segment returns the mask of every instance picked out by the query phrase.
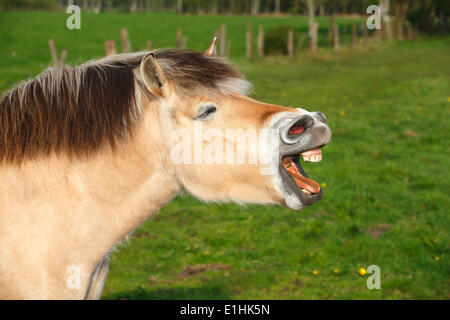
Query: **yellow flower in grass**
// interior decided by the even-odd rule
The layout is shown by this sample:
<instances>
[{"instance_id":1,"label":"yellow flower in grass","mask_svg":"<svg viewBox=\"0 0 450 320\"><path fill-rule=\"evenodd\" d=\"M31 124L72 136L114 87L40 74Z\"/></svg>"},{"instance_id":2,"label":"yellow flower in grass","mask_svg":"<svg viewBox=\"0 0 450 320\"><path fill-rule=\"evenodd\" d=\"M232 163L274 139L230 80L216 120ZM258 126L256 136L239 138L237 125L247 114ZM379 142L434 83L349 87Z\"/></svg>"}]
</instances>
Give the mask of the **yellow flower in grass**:
<instances>
[{"instance_id":1,"label":"yellow flower in grass","mask_svg":"<svg viewBox=\"0 0 450 320\"><path fill-rule=\"evenodd\" d=\"M209 255L209 251L207 250L206 250L202 253L205 255Z\"/></svg>"},{"instance_id":2,"label":"yellow flower in grass","mask_svg":"<svg viewBox=\"0 0 450 320\"><path fill-rule=\"evenodd\" d=\"M447 102L450 102L450 96L448 97L447 98Z\"/></svg>"},{"instance_id":3,"label":"yellow flower in grass","mask_svg":"<svg viewBox=\"0 0 450 320\"><path fill-rule=\"evenodd\" d=\"M334 271L335 274L339 274L340 272L341 271L337 268L335 268Z\"/></svg>"},{"instance_id":4,"label":"yellow flower in grass","mask_svg":"<svg viewBox=\"0 0 450 320\"><path fill-rule=\"evenodd\" d=\"M340 116L344 116L345 112L344 110L340 110L339 112Z\"/></svg>"},{"instance_id":5,"label":"yellow flower in grass","mask_svg":"<svg viewBox=\"0 0 450 320\"><path fill-rule=\"evenodd\" d=\"M321 185L322 188L324 188L328 185L327 184L326 182L322 182Z\"/></svg>"},{"instance_id":6,"label":"yellow flower in grass","mask_svg":"<svg viewBox=\"0 0 450 320\"><path fill-rule=\"evenodd\" d=\"M436 261L439 261L440 259L439 255L438 257L437 255L435 258Z\"/></svg>"},{"instance_id":7,"label":"yellow flower in grass","mask_svg":"<svg viewBox=\"0 0 450 320\"><path fill-rule=\"evenodd\" d=\"M320 273L316 270L313 270L312 274L313 272L313 275L317 275Z\"/></svg>"},{"instance_id":8,"label":"yellow flower in grass","mask_svg":"<svg viewBox=\"0 0 450 320\"><path fill-rule=\"evenodd\" d=\"M365 268L359 268L358 273L362 276L364 276L367 272Z\"/></svg>"}]
</instances>

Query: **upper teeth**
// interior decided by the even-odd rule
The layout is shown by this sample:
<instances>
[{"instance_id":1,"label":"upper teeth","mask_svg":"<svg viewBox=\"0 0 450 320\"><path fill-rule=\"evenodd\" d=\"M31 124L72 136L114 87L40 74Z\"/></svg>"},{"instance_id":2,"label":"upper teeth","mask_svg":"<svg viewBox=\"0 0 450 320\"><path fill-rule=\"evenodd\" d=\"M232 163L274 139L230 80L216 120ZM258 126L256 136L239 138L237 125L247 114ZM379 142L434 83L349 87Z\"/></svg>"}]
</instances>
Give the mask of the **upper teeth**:
<instances>
[{"instance_id":1,"label":"upper teeth","mask_svg":"<svg viewBox=\"0 0 450 320\"><path fill-rule=\"evenodd\" d=\"M320 153L314 153L312 154L302 154L302 156L304 161L316 162L320 162L322 159L322 154Z\"/></svg>"}]
</instances>

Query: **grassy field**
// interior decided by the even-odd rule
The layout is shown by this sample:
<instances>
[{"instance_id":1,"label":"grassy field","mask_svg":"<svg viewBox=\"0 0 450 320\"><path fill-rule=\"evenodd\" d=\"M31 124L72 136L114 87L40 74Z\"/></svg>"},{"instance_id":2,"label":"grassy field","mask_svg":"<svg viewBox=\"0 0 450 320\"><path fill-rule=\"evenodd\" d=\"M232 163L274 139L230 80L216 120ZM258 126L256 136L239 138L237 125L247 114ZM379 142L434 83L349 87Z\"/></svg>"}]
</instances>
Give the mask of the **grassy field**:
<instances>
[{"instance_id":1,"label":"grassy field","mask_svg":"<svg viewBox=\"0 0 450 320\"><path fill-rule=\"evenodd\" d=\"M157 15L132 15L111 14L82 16L82 31L66 31L65 14L55 13L0 13L0 92L20 80L39 73L50 61L46 39L54 37L58 47L68 49L70 63L80 62L104 54L103 40L118 38L120 28L127 25L134 49L142 49L150 38L157 47L173 46L177 27L182 27L189 40L188 47L202 50L207 47L211 31L226 22L232 42L232 59L255 85L254 97L263 101L324 111L333 131L333 140L324 150L324 159L320 164L306 163L304 167L310 176L322 184L325 196L321 202L300 212L277 207L222 205L206 205L186 195L181 195L138 229L130 239L113 253L110 272L103 295L104 299L249 299L412 299L450 299L450 262L449 176L450 138L448 124L450 105L450 38L422 38L414 42L362 46L352 50L345 48L337 55L324 48L315 58L303 52L293 62L281 57L270 57L262 63L251 64L244 61L244 29L249 19L268 28L283 24L292 25L297 31L306 30L306 20L302 18L266 18ZM367 276L358 275L358 268L377 265L381 268L381 290L369 290L366 286Z\"/></svg>"}]
</instances>

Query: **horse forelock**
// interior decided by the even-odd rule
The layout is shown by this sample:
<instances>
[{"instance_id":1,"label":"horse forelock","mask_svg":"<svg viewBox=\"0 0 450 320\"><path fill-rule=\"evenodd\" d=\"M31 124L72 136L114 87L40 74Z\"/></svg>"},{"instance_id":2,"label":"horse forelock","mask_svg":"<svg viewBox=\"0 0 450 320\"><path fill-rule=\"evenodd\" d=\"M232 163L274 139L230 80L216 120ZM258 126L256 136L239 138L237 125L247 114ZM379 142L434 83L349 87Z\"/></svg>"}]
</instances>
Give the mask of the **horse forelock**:
<instances>
[{"instance_id":1,"label":"horse forelock","mask_svg":"<svg viewBox=\"0 0 450 320\"><path fill-rule=\"evenodd\" d=\"M106 145L116 148L117 144L129 138L140 118L141 110L137 95L140 86L134 72L147 52L120 54L98 60L93 60L77 67L49 68L45 70L34 79L24 81L14 88L5 93L0 102L0 161L19 162L56 152L63 152L71 156L86 156ZM163 50L154 52L166 76L181 94L229 94L236 93L247 94L252 86L243 79L239 72L221 59L207 56L199 52L180 50Z\"/></svg>"}]
</instances>

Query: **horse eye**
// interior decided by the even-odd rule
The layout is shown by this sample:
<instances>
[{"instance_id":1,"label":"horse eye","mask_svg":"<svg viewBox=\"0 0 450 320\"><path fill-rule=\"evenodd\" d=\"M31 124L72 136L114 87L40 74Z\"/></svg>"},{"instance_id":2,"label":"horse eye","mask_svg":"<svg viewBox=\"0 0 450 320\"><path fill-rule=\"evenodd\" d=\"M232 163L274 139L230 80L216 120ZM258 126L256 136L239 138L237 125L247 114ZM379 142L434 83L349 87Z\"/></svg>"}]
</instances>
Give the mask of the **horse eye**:
<instances>
[{"instance_id":1,"label":"horse eye","mask_svg":"<svg viewBox=\"0 0 450 320\"><path fill-rule=\"evenodd\" d=\"M198 109L197 114L194 118L194 120L207 120L211 118L213 114L217 111L217 109L216 107L211 105L206 105L208 106L203 106Z\"/></svg>"}]
</instances>

